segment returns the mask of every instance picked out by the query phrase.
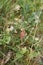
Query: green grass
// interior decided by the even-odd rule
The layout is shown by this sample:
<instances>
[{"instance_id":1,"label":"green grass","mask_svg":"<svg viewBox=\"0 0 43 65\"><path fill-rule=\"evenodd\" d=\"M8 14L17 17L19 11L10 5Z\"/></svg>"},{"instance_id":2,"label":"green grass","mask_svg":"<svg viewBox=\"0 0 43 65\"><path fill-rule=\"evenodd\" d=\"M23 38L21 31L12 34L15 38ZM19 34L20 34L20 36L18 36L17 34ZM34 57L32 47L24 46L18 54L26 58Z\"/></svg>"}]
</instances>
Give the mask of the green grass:
<instances>
[{"instance_id":1,"label":"green grass","mask_svg":"<svg viewBox=\"0 0 43 65\"><path fill-rule=\"evenodd\" d=\"M43 65L43 0L0 0L0 65Z\"/></svg>"}]
</instances>

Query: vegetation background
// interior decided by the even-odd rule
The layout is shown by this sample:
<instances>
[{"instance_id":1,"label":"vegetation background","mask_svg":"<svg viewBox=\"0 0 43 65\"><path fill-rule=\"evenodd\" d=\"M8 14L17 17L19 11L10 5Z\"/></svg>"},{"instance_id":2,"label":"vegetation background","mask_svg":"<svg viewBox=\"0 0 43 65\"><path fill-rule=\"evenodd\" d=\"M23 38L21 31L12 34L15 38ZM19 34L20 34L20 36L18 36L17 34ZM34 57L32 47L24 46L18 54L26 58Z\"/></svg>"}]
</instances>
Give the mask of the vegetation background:
<instances>
[{"instance_id":1,"label":"vegetation background","mask_svg":"<svg viewBox=\"0 0 43 65\"><path fill-rule=\"evenodd\" d=\"M0 0L0 65L43 65L43 0Z\"/></svg>"}]
</instances>

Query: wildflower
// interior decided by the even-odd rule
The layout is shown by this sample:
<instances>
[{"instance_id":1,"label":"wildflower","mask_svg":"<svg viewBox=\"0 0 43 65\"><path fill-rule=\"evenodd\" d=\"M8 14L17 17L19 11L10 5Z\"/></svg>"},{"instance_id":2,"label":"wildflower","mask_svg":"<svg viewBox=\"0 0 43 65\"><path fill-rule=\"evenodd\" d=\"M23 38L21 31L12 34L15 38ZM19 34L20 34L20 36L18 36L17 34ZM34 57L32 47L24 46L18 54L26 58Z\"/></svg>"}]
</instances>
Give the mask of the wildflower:
<instances>
[{"instance_id":1,"label":"wildflower","mask_svg":"<svg viewBox=\"0 0 43 65\"><path fill-rule=\"evenodd\" d=\"M20 20L18 18L14 18L15 22L16 21Z\"/></svg>"},{"instance_id":2,"label":"wildflower","mask_svg":"<svg viewBox=\"0 0 43 65\"><path fill-rule=\"evenodd\" d=\"M35 22L36 24L40 22L40 20L35 20Z\"/></svg>"},{"instance_id":3,"label":"wildflower","mask_svg":"<svg viewBox=\"0 0 43 65\"><path fill-rule=\"evenodd\" d=\"M37 37L35 37L35 40L38 41L40 39Z\"/></svg>"},{"instance_id":4,"label":"wildflower","mask_svg":"<svg viewBox=\"0 0 43 65\"><path fill-rule=\"evenodd\" d=\"M7 27L6 31L9 32L14 30L14 27L12 26L8 27Z\"/></svg>"},{"instance_id":5,"label":"wildflower","mask_svg":"<svg viewBox=\"0 0 43 65\"><path fill-rule=\"evenodd\" d=\"M17 32L16 28L14 32L17 33Z\"/></svg>"},{"instance_id":6,"label":"wildflower","mask_svg":"<svg viewBox=\"0 0 43 65\"><path fill-rule=\"evenodd\" d=\"M20 37L22 40L25 36L25 30L23 29L21 29Z\"/></svg>"},{"instance_id":7,"label":"wildflower","mask_svg":"<svg viewBox=\"0 0 43 65\"><path fill-rule=\"evenodd\" d=\"M24 38L25 34L25 31L21 31L20 36L22 38Z\"/></svg>"},{"instance_id":8,"label":"wildflower","mask_svg":"<svg viewBox=\"0 0 43 65\"><path fill-rule=\"evenodd\" d=\"M15 11L21 10L20 9L20 5L16 5L15 7Z\"/></svg>"},{"instance_id":9,"label":"wildflower","mask_svg":"<svg viewBox=\"0 0 43 65\"><path fill-rule=\"evenodd\" d=\"M13 19L17 22L21 22L23 20L18 18L17 18Z\"/></svg>"},{"instance_id":10,"label":"wildflower","mask_svg":"<svg viewBox=\"0 0 43 65\"><path fill-rule=\"evenodd\" d=\"M9 28L11 32L12 30L13 32L14 27L12 26Z\"/></svg>"}]
</instances>

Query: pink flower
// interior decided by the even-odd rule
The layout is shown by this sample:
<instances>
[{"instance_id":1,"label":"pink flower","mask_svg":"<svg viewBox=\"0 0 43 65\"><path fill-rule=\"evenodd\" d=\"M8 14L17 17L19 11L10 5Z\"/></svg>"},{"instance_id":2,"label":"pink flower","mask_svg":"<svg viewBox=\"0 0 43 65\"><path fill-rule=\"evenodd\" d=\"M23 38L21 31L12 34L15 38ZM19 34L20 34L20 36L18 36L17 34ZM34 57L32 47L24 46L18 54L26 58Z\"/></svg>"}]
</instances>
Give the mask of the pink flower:
<instances>
[{"instance_id":1,"label":"pink flower","mask_svg":"<svg viewBox=\"0 0 43 65\"><path fill-rule=\"evenodd\" d=\"M22 30L20 34L20 38L23 39L25 36L25 30Z\"/></svg>"}]
</instances>

